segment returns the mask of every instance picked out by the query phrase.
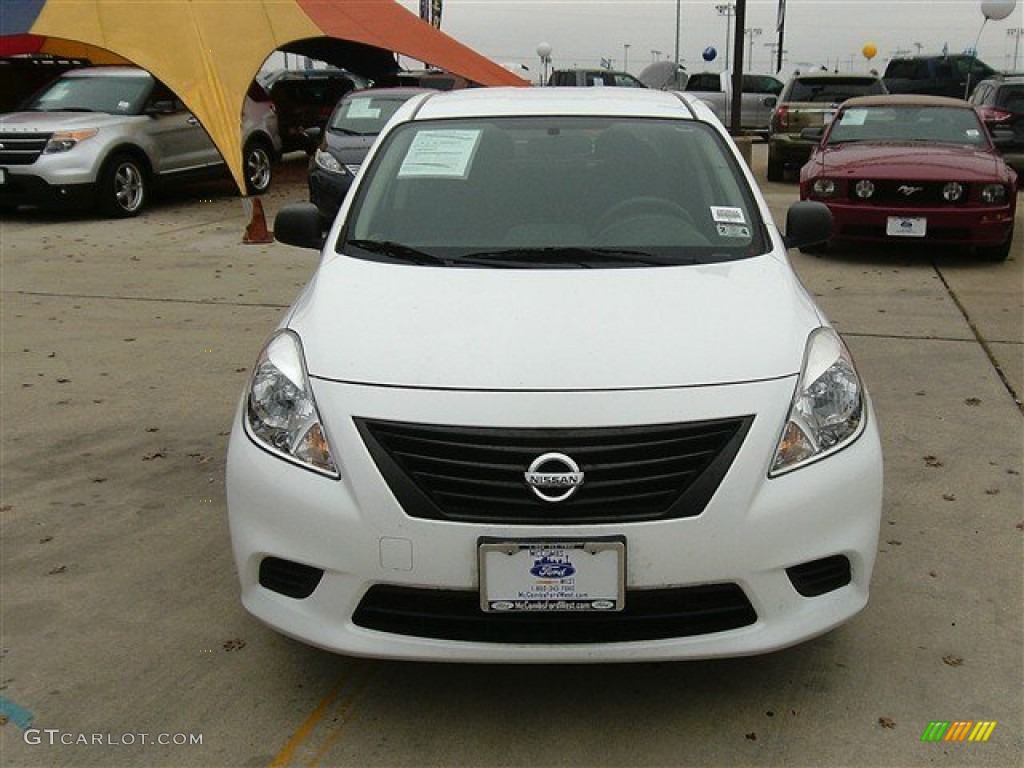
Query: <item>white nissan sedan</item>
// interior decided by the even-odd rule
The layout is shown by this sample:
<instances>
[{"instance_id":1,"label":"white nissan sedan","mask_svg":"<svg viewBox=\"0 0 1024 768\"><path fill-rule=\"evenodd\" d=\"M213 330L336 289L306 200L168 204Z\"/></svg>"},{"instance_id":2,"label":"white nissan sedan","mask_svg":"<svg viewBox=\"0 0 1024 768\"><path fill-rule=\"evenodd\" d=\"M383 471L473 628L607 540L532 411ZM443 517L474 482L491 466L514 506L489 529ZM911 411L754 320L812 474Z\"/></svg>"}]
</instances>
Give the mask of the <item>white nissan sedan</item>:
<instances>
[{"instance_id":1,"label":"white nissan sedan","mask_svg":"<svg viewBox=\"0 0 1024 768\"><path fill-rule=\"evenodd\" d=\"M821 203L798 202L788 211L786 235L780 234L748 168L707 106L683 94L627 89L468 89L417 96L405 104L381 134L326 236L315 207L302 203L280 211L274 224L279 241L323 250L317 272L260 353L238 411L227 466L230 528L245 608L280 632L334 652L364 656L467 662L587 662L663 660L756 654L789 646L835 628L865 607L876 550L882 498L882 459L872 403L846 345L796 278L786 248L822 242L831 234L831 216Z\"/></svg>"}]
</instances>

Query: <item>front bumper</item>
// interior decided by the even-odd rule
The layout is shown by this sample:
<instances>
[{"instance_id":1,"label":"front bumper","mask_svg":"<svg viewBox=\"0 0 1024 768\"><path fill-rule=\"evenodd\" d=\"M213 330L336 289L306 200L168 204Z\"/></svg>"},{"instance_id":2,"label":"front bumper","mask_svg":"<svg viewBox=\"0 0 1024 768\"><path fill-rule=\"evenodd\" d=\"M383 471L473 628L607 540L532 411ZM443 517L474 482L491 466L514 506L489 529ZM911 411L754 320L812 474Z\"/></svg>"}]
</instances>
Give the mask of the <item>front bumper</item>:
<instances>
[{"instance_id":1,"label":"front bumper","mask_svg":"<svg viewBox=\"0 0 1024 768\"><path fill-rule=\"evenodd\" d=\"M873 415L869 411L865 433L838 454L778 478L767 479L768 466L786 414L794 382L786 379L725 387L621 392L472 392L386 389L313 380L313 388L343 477L334 481L275 458L252 442L239 421L232 433L228 461L229 522L245 608L272 627L307 643L345 654L407 659L479 662L593 662L696 658L754 654L786 647L834 628L865 607L876 549L881 506L881 453ZM493 426L498 413L501 426L582 428L704 420L757 412L755 419L728 472L702 513L690 518L621 524L529 525L461 523L410 517L402 510L361 439L352 416L434 424ZM504 633L491 615L471 609L479 586L477 550L480 537L577 539L610 536L626 538L626 610L651 611L649 603L677 599L688 605L704 589L740 590L753 614L728 630L709 625L621 641L600 626L593 635ZM831 558L849 562L849 580L817 596L802 596L787 569ZM266 567L282 561L299 565L291 571L312 577L288 597L279 584L267 579ZM491 625L482 636L436 629L440 603L460 620ZM397 624L363 619L382 600L407 616L410 608L432 616Z\"/></svg>"},{"instance_id":2,"label":"front bumper","mask_svg":"<svg viewBox=\"0 0 1024 768\"><path fill-rule=\"evenodd\" d=\"M902 208L841 202L825 201L833 215L833 239L855 241L919 242L974 246L993 246L1005 243L1013 228L1015 199L1011 198L1007 205L982 207L974 206L952 207ZM894 217L925 218L926 230L924 237L905 237L886 235L887 219Z\"/></svg>"},{"instance_id":3,"label":"front bumper","mask_svg":"<svg viewBox=\"0 0 1024 768\"><path fill-rule=\"evenodd\" d=\"M329 222L333 222L344 198L352 184L355 177L349 173L331 173L322 169L312 157L309 162L308 181L310 200L317 207L324 218Z\"/></svg>"},{"instance_id":4,"label":"front bumper","mask_svg":"<svg viewBox=\"0 0 1024 768\"><path fill-rule=\"evenodd\" d=\"M89 182L51 183L37 175L18 172L12 173L9 169L0 188L0 207L7 208L22 206L38 206L50 208L87 208L96 203L98 184Z\"/></svg>"}]
</instances>

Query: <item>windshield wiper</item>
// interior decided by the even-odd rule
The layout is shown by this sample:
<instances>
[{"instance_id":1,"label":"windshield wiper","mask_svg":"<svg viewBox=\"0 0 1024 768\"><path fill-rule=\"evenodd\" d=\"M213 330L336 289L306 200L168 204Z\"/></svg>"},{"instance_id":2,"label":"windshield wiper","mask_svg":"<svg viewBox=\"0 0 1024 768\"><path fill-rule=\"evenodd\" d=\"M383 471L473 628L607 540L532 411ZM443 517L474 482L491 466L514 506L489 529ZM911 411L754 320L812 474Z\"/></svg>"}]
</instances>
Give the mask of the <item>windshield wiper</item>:
<instances>
[{"instance_id":1,"label":"windshield wiper","mask_svg":"<svg viewBox=\"0 0 1024 768\"><path fill-rule=\"evenodd\" d=\"M662 257L645 251L609 248L565 247L548 246L536 248L517 248L473 253L459 259L473 263L503 265L547 265L574 264L583 268L590 268L611 263L617 263L624 266L646 265L651 266L670 266L696 263L696 259L690 258Z\"/></svg>"},{"instance_id":2,"label":"windshield wiper","mask_svg":"<svg viewBox=\"0 0 1024 768\"><path fill-rule=\"evenodd\" d=\"M443 258L394 241L384 241L363 239L347 240L346 244L368 252L419 265L444 266L449 266L453 264L452 260Z\"/></svg>"}]
</instances>

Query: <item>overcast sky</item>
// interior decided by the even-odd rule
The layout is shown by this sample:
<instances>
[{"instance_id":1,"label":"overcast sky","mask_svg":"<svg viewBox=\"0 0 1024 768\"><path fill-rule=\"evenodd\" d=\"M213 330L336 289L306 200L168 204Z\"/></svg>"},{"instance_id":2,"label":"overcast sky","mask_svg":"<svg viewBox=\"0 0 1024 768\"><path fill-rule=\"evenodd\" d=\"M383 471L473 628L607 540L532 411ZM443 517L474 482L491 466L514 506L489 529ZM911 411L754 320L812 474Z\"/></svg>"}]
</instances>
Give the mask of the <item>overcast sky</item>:
<instances>
[{"instance_id":1,"label":"overcast sky","mask_svg":"<svg viewBox=\"0 0 1024 768\"><path fill-rule=\"evenodd\" d=\"M635 74L656 58L673 58L677 0L444 0L442 30L497 62L527 64L535 80L541 65L535 49L543 41L552 47L552 63L554 67L597 66L602 58L611 59L615 68L621 68L627 56L627 69ZM971 46L981 31L978 57L997 69L1012 69L1016 38L1006 31L1024 28L1024 0L1018 0L1012 14L1004 21L988 21L984 26L980 0L787 0L784 74L811 65L859 69L879 68L898 51L936 53L947 44L949 51L958 53ZM689 71L724 68L727 19L715 10L727 0L680 0L680 56ZM748 0L745 28L762 30L748 37L743 57L752 52L753 66L745 65L746 71L775 71L768 43L776 41L777 0ZM878 52L870 64L861 53L866 43L874 43ZM706 65L701 54L710 45L719 52L712 64ZM1024 69L1024 39L1019 40L1016 70ZM418 14L418 0L400 0L402 4ZM402 60L409 67L419 64Z\"/></svg>"}]
</instances>

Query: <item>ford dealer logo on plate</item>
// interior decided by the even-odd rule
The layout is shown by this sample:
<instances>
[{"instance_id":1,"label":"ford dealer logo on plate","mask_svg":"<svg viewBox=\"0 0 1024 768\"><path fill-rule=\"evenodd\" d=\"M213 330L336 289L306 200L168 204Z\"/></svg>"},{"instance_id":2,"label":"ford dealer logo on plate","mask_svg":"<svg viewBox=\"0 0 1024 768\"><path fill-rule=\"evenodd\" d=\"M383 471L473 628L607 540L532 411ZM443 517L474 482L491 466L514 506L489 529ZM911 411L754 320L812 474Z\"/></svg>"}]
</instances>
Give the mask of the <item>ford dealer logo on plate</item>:
<instances>
[{"instance_id":1,"label":"ford dealer logo on plate","mask_svg":"<svg viewBox=\"0 0 1024 768\"><path fill-rule=\"evenodd\" d=\"M538 559L530 570L531 575L543 579L564 579L574 575L577 569L569 562L568 557L564 555L558 556L552 556L548 555Z\"/></svg>"}]
</instances>

